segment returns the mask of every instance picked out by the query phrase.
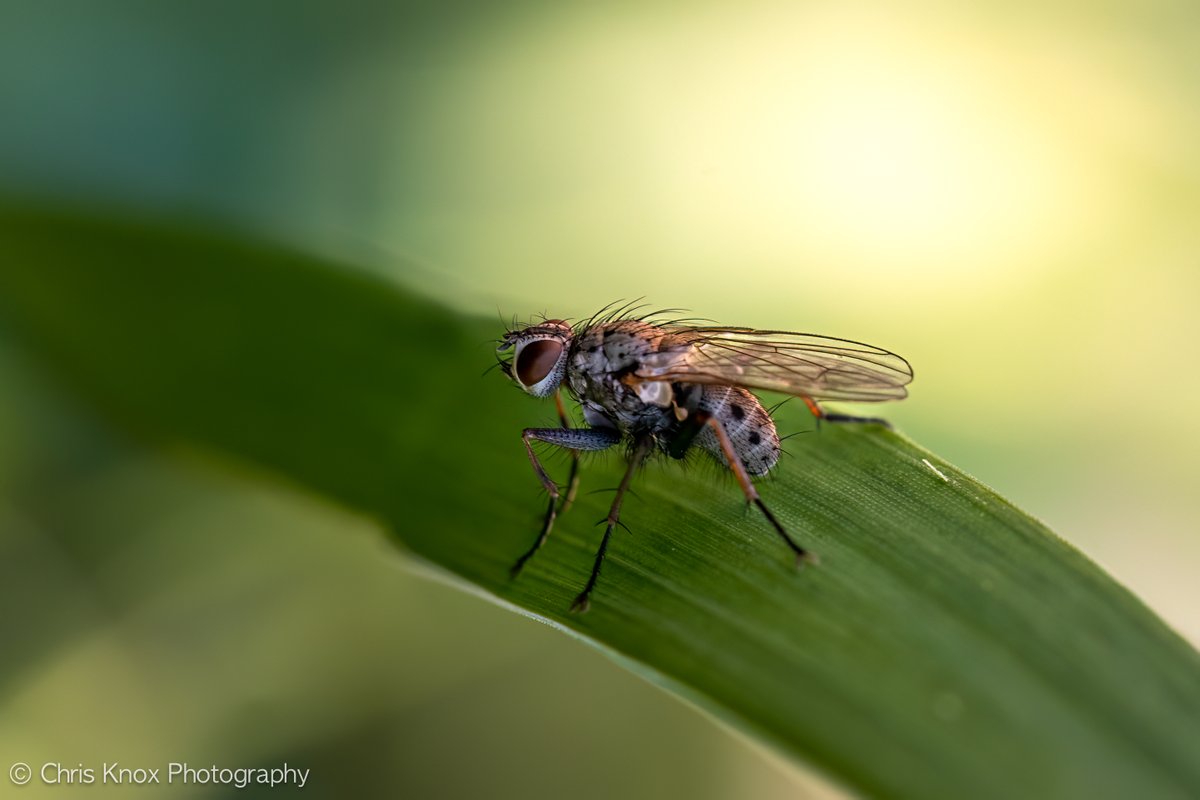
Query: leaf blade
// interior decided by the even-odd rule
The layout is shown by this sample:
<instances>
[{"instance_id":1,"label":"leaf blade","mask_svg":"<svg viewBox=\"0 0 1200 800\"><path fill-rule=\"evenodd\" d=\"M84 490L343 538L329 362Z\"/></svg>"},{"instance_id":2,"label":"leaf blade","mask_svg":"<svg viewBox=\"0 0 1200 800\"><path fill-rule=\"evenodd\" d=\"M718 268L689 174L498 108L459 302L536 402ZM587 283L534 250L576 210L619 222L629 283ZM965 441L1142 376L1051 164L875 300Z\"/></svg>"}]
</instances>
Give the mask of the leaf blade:
<instances>
[{"instance_id":1,"label":"leaf blade","mask_svg":"<svg viewBox=\"0 0 1200 800\"><path fill-rule=\"evenodd\" d=\"M874 427L831 427L799 441L762 493L785 525L822 556L822 566L798 574L769 527L743 509L735 487L671 464L654 464L638 482L625 515L634 533L617 535L589 615L566 613L586 577L608 497L586 489L616 484L619 458L591 461L579 501L518 581L507 580L507 568L533 537L542 502L517 440L520 427L551 421L553 414L483 371L493 325L461 316L366 277L284 250L187 231L7 208L0 215L0 231L12 265L0 273L0 308L11 331L45 353L80 390L126 423L167 441L193 442L253 463L381 521L411 552L506 602L570 630L742 729L872 795L892 797L1187 796L1200 792L1200 772L1189 741L1200 715L1200 661L1192 650L1124 589L1028 515L899 434ZM799 410L782 412L781 423L796 430L808 424Z\"/></svg>"}]
</instances>

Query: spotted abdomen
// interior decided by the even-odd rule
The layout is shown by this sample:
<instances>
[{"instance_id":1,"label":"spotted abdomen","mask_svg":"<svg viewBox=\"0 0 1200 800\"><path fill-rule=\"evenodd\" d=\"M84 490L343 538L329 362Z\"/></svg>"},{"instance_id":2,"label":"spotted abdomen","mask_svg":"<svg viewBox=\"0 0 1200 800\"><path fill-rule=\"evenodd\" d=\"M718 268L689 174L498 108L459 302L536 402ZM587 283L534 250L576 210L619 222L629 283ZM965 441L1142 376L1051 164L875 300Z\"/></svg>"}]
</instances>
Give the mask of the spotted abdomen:
<instances>
[{"instance_id":1,"label":"spotted abdomen","mask_svg":"<svg viewBox=\"0 0 1200 800\"><path fill-rule=\"evenodd\" d=\"M748 391L739 387L715 385L705 385L697 408L712 415L722 424L729 436L735 451L751 475L762 475L768 472L780 458L780 442L774 422L757 398ZM706 426L698 436L695 443L713 455L723 464L727 462L715 433Z\"/></svg>"}]
</instances>

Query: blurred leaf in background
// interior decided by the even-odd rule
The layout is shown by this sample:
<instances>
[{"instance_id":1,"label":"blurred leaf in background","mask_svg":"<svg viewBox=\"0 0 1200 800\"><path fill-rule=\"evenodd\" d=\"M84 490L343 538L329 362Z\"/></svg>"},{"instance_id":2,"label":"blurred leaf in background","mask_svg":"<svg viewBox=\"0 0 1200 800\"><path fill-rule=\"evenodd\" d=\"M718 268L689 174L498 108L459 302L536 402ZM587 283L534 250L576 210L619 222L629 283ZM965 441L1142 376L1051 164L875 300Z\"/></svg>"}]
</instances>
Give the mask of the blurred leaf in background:
<instances>
[{"instance_id":1,"label":"blurred leaf in background","mask_svg":"<svg viewBox=\"0 0 1200 800\"><path fill-rule=\"evenodd\" d=\"M575 6L524 4L9 2L0 11L0 190L12 197L170 215L257 233L371 268L470 311L578 315L619 296L643 295L734 324L807 329L876 341L906 354L919 370L914 399L888 414L914 436L1049 522L1141 595L1193 642L1200 641L1197 465L1200 421L1177 402L1200 389L1188 345L1198 339L1200 168L1200 13L1193 3L909 4L902 13L874 3ZM112 435L19 349L5 344L0 422L4 627L22 642L0 660L5 690L0 752L17 740L56 758L66 744L85 758L108 748L150 753L179 746L216 754L269 742L275 756L301 752L383 786L406 774L416 795L507 791L660 797L794 794L790 780L680 707L547 632L394 570L366 526L286 492L180 465ZM516 745L562 772L534 786L510 771ZM407 761L385 774L372 753ZM155 651L162 635L178 636L177 649Z\"/></svg>"}]
</instances>

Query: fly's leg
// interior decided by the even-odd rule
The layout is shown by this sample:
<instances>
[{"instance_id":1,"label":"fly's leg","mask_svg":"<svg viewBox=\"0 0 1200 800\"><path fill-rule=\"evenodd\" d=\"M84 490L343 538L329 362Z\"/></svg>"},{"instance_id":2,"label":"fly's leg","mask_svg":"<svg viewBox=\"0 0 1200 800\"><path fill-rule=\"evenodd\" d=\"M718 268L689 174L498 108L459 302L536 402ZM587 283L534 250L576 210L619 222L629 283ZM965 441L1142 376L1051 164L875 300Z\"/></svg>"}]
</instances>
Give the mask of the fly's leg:
<instances>
[{"instance_id":1,"label":"fly's leg","mask_svg":"<svg viewBox=\"0 0 1200 800\"><path fill-rule=\"evenodd\" d=\"M815 553L808 551L799 545L785 530L770 510L766 507L750 479L744 465L738 456L724 427L717 418L705 414L703 421L713 429L727 462L734 473L748 501L756 505L776 531L795 554L798 567L805 563L817 563L818 559Z\"/></svg>"},{"instance_id":2,"label":"fly's leg","mask_svg":"<svg viewBox=\"0 0 1200 800\"><path fill-rule=\"evenodd\" d=\"M877 417L863 417L851 415L839 414L830 414L826 413L822 418L829 423L840 424L850 423L853 424L872 424L882 426L890 430L892 427L891 423L886 419Z\"/></svg>"},{"instance_id":3,"label":"fly's leg","mask_svg":"<svg viewBox=\"0 0 1200 800\"><path fill-rule=\"evenodd\" d=\"M557 513L564 513L570 508L576 497L579 481L579 468L580 456L578 450L571 450L571 465L567 485L567 489ZM561 396L561 389L555 392L555 402L561 427L566 430L572 430Z\"/></svg>"},{"instance_id":4,"label":"fly's leg","mask_svg":"<svg viewBox=\"0 0 1200 800\"><path fill-rule=\"evenodd\" d=\"M617 431L604 428L565 429L561 428L531 428L523 430L522 437L528 457L536 475L548 493L549 497L545 518L539 534L531 548L517 560L510 570L510 575L515 578L527 562L546 541L557 515L557 508L561 492L545 471L532 448L532 441L542 441L571 450L577 459L579 451L596 451L605 449L618 443L621 437Z\"/></svg>"},{"instance_id":5,"label":"fly's leg","mask_svg":"<svg viewBox=\"0 0 1200 800\"><path fill-rule=\"evenodd\" d=\"M587 611L590 606L590 595L596 585L607 550L611 535L614 529L620 522L620 511L623 499L637 470L645 459L653 444L653 439L645 435L636 442L624 475L618 487L606 520L606 529L596 556L590 576L584 588L574 601L570 611L582 613Z\"/></svg>"},{"instance_id":6,"label":"fly's leg","mask_svg":"<svg viewBox=\"0 0 1200 800\"><path fill-rule=\"evenodd\" d=\"M801 398L810 412L815 417L818 430L822 421L837 424L853 423L858 424L877 424L892 429L891 423L883 418L873 417L865 417L825 412L813 398L801 395Z\"/></svg>"}]
</instances>

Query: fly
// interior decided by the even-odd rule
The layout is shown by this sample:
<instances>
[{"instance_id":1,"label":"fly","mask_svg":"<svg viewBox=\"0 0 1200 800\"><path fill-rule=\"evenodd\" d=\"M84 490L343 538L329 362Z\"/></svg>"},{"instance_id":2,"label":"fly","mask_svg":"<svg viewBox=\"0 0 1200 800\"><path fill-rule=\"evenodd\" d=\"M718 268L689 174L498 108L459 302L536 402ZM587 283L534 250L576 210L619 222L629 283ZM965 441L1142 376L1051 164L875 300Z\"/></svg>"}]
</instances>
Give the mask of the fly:
<instances>
[{"instance_id":1,"label":"fly","mask_svg":"<svg viewBox=\"0 0 1200 800\"><path fill-rule=\"evenodd\" d=\"M786 531L760 497L751 479L768 474L782 452L774 420L751 390L780 392L800 398L818 421L888 424L882 419L826 413L817 402L824 400L871 402L903 399L914 373L905 359L884 349L849 340L802 333L734 327L692 325L683 320L657 321L662 314L634 316L636 309L609 307L577 325L551 318L507 331L499 342L498 356L502 370L527 393L539 398L554 397L560 422L559 428L526 428L521 436L534 472L550 497L537 540L511 567L514 578L547 540L557 516L571 504L577 491L579 454L629 443L629 460L605 521L606 526L588 581L573 603L572 611L587 611L614 529L620 524L621 503L637 470L655 449L678 460L697 447L733 472L748 502L754 504L794 554L798 565L817 560ZM534 441L560 446L573 454L565 493L548 475L531 447ZM586 427L572 428L562 400L563 389L580 404Z\"/></svg>"}]
</instances>

